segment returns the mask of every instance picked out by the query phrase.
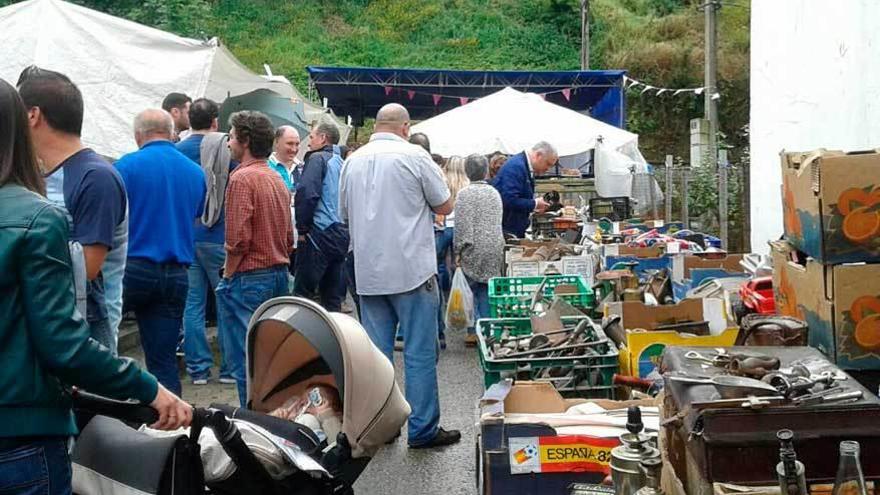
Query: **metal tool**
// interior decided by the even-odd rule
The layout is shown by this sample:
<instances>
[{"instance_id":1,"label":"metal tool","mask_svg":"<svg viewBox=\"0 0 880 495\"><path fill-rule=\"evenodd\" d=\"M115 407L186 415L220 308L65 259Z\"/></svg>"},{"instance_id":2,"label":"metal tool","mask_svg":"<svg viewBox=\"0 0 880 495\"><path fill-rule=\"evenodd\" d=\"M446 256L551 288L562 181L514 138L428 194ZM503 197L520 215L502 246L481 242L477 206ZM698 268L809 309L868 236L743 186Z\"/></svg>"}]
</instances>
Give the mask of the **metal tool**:
<instances>
[{"instance_id":1,"label":"metal tool","mask_svg":"<svg viewBox=\"0 0 880 495\"><path fill-rule=\"evenodd\" d=\"M853 391L834 394L828 394L803 396L792 401L797 405L809 405L833 403L844 403L855 402L859 400L863 397L863 392L859 390Z\"/></svg>"},{"instance_id":2,"label":"metal tool","mask_svg":"<svg viewBox=\"0 0 880 495\"><path fill-rule=\"evenodd\" d=\"M699 361L712 366L720 367L724 367L730 362L730 358L725 349L721 348L716 349L717 354L714 356L707 356L692 350L685 353L685 358L690 360Z\"/></svg>"},{"instance_id":3,"label":"metal tool","mask_svg":"<svg viewBox=\"0 0 880 495\"><path fill-rule=\"evenodd\" d=\"M710 378L700 378L675 375L666 377L670 380L681 383L694 384L709 384L715 387L722 399L741 399L745 397L752 396L764 397L765 396L777 396L779 393L777 389L770 385L759 380L743 377L724 375L715 376Z\"/></svg>"},{"instance_id":4,"label":"metal tool","mask_svg":"<svg viewBox=\"0 0 880 495\"><path fill-rule=\"evenodd\" d=\"M531 350L523 352L517 352L505 355L504 358L517 358L557 352L580 350L600 345L606 345L610 342L606 339L602 339L596 341L570 345L561 346L545 347L538 349ZM557 356L546 356L549 357L559 357Z\"/></svg>"},{"instance_id":5,"label":"metal tool","mask_svg":"<svg viewBox=\"0 0 880 495\"><path fill-rule=\"evenodd\" d=\"M783 404L786 400L783 396L770 396L764 397L748 396L748 397L729 399L723 399L699 402L691 402L690 407L696 410L712 408L736 408L759 409L779 404Z\"/></svg>"}]
</instances>

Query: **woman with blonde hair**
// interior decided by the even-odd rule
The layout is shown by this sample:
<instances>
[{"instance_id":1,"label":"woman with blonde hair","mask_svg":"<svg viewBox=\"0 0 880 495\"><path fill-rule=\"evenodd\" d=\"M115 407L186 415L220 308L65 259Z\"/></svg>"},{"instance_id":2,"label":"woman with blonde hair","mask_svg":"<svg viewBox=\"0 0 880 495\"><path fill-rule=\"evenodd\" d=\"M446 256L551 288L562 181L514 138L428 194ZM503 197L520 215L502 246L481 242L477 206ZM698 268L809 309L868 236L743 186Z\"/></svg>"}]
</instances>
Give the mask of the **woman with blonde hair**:
<instances>
[{"instance_id":1,"label":"woman with blonde hair","mask_svg":"<svg viewBox=\"0 0 880 495\"><path fill-rule=\"evenodd\" d=\"M437 255L439 282L444 296L451 290L451 276L447 268L447 257L453 242L454 234L454 212L444 217L437 215L435 226L435 244ZM444 171L446 182L451 194L451 199L454 204L459 192L470 184L469 180L465 171L465 158L458 156L452 156L446 162ZM445 325L441 311L439 318L439 335L441 347L445 349ZM441 308L445 308L445 304L441 304Z\"/></svg>"}]
</instances>

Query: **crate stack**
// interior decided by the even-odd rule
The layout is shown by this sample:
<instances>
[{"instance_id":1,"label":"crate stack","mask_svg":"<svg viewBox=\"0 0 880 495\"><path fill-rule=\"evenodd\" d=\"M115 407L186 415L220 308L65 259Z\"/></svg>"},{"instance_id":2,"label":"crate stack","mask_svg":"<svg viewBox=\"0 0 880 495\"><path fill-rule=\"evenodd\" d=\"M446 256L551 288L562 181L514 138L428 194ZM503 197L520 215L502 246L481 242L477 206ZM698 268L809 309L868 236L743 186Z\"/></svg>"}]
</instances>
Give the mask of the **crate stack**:
<instances>
[{"instance_id":1,"label":"crate stack","mask_svg":"<svg viewBox=\"0 0 880 495\"><path fill-rule=\"evenodd\" d=\"M810 345L819 349L845 370L880 369L880 154L875 151L850 153L820 150L811 153L791 152L781 154L784 239L771 244L774 267L774 294L778 313L804 319L808 323Z\"/></svg>"},{"instance_id":2,"label":"crate stack","mask_svg":"<svg viewBox=\"0 0 880 495\"><path fill-rule=\"evenodd\" d=\"M618 352L613 342L607 338L601 327L585 315L562 317L563 329L571 330L583 322L585 330L582 337L569 343L578 350L558 350L551 346L544 351L529 354L528 341L534 334L532 301L537 290L542 286L545 307L558 297L585 313L592 313L596 299L583 276L562 275L542 277L505 277L493 278L489 285L490 318L479 320L476 324L480 359L486 388L505 378L551 383L565 397L614 398L613 375L619 371ZM550 337L560 349L565 345L564 336L557 334ZM513 349L507 349L507 355L498 351L514 342Z\"/></svg>"}]
</instances>

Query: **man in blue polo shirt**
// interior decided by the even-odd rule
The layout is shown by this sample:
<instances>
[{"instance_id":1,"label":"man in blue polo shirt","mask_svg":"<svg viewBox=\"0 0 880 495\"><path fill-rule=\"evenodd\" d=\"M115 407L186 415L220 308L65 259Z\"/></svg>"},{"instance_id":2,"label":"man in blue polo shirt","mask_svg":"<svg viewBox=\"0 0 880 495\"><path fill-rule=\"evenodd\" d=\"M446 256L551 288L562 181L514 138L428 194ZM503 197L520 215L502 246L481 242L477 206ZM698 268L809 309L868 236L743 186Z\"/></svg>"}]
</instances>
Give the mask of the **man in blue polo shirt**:
<instances>
[{"instance_id":1,"label":"man in blue polo shirt","mask_svg":"<svg viewBox=\"0 0 880 495\"><path fill-rule=\"evenodd\" d=\"M194 262L194 220L201 216L206 194L205 175L200 167L176 149L171 141L175 128L170 115L162 109L150 109L139 113L134 122L135 139L140 149L123 157L115 164L128 190L130 216L128 257L124 282L125 306L135 312L148 369L167 388L180 396L181 388L175 352L188 290L187 268Z\"/></svg>"},{"instance_id":2,"label":"man in blue polo shirt","mask_svg":"<svg viewBox=\"0 0 880 495\"><path fill-rule=\"evenodd\" d=\"M109 317L109 306L116 304L116 299L108 301L109 289L112 281L105 272L111 271L111 259L124 261L125 238L127 234L126 213L126 194L121 178L109 163L92 150L85 147L80 139L84 110L82 94L74 83L64 74L29 66L19 78L19 91L30 113L31 132L37 152L45 168L48 198L65 211L70 223L71 254L75 266L81 266L80 275L85 274L77 283L78 300L85 296L86 308L84 314L90 326L92 337L116 354L116 333ZM105 292L105 280L109 286ZM121 292L117 295L121 304Z\"/></svg>"},{"instance_id":3,"label":"man in blue polo shirt","mask_svg":"<svg viewBox=\"0 0 880 495\"><path fill-rule=\"evenodd\" d=\"M200 165L208 178L205 208L201 217L195 221L194 233L195 245L195 259L188 271L189 288L183 320L186 369L194 385L205 385L211 377L213 354L206 338L205 325L207 294L215 291L220 281L220 273L225 261L225 207L224 198L229 175L237 163L231 160L228 145L228 135L218 132L219 105L210 99L202 98L194 101L189 109L190 135L176 145L177 149L194 162ZM221 356L225 356L224 343L228 337L225 323L218 315L217 324ZM227 367L226 360L222 358L219 381L226 384L236 383Z\"/></svg>"}]
</instances>

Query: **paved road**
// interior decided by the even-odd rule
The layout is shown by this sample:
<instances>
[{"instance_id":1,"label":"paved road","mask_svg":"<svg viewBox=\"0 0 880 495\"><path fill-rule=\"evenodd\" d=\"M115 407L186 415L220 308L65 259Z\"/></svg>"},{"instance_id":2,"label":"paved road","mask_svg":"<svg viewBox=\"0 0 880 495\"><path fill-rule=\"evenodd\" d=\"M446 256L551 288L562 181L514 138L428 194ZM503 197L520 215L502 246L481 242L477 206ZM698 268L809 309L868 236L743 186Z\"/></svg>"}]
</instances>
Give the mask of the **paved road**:
<instances>
[{"instance_id":1,"label":"paved road","mask_svg":"<svg viewBox=\"0 0 880 495\"><path fill-rule=\"evenodd\" d=\"M462 334L453 334L448 337L448 348L441 353L438 372L442 413L441 425L446 428L461 429L463 436L462 441L457 445L435 450L409 450L403 437L393 444L382 449L372 461L355 485L356 494L403 494L442 495L476 494L475 469L474 425L476 421L476 402L482 393L482 376L477 355L473 349L463 347ZM237 394L234 385L223 385L213 381L206 386L193 386L184 374L183 395L186 400L199 406L206 406L212 403L238 404ZM143 357L139 348L125 353L143 363ZM395 353L395 367L402 374L403 367L400 353ZM403 376L397 376L403 391ZM215 368L213 376L218 376Z\"/></svg>"}]
</instances>

